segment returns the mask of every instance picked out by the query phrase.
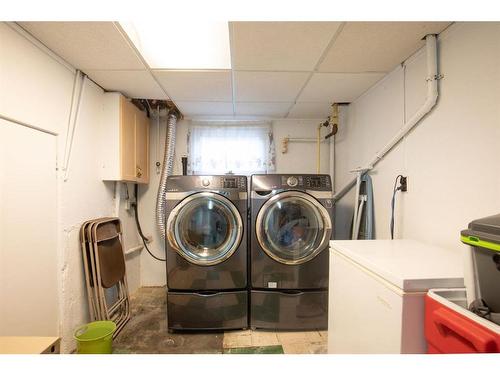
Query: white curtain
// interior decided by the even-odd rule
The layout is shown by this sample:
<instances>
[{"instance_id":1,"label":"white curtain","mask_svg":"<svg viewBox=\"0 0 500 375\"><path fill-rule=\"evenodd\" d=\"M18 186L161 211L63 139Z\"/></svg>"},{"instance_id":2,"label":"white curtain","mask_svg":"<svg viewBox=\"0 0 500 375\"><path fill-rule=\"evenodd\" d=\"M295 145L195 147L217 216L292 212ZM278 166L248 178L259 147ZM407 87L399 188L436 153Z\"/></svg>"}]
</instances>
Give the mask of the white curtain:
<instances>
[{"instance_id":1,"label":"white curtain","mask_svg":"<svg viewBox=\"0 0 500 375\"><path fill-rule=\"evenodd\" d=\"M189 134L188 147L189 173L199 175L222 174L229 173L247 175L255 173L266 173L274 171L275 160L274 145L271 126L270 122L216 121L192 122Z\"/></svg>"}]
</instances>

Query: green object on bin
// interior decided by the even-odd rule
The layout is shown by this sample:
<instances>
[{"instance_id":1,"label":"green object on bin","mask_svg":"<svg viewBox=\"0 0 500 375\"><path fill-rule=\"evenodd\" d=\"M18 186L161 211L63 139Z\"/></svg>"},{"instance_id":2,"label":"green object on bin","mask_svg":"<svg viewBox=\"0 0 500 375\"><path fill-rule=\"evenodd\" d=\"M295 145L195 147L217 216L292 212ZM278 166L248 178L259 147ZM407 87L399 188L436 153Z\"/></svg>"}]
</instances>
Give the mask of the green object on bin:
<instances>
[{"instance_id":1,"label":"green object on bin","mask_svg":"<svg viewBox=\"0 0 500 375\"><path fill-rule=\"evenodd\" d=\"M95 321L79 327L74 333L74 337L77 342L77 354L112 354L112 336L116 329L116 324L112 321Z\"/></svg>"},{"instance_id":2,"label":"green object on bin","mask_svg":"<svg viewBox=\"0 0 500 375\"><path fill-rule=\"evenodd\" d=\"M475 236L466 236L462 235L461 237L461 241L470 245L484 248L495 251L500 252L500 244L487 241L481 239Z\"/></svg>"}]
</instances>

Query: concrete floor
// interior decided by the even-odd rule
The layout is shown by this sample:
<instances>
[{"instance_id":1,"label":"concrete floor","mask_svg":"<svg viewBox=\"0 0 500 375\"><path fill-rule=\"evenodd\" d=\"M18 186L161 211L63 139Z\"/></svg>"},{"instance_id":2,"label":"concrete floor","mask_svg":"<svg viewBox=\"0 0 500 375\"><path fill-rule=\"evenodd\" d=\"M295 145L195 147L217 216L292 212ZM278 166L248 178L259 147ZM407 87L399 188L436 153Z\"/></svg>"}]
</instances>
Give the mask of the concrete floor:
<instances>
[{"instance_id":1,"label":"concrete floor","mask_svg":"<svg viewBox=\"0 0 500 375\"><path fill-rule=\"evenodd\" d=\"M326 353L327 338L326 331L286 332L240 330L227 332L169 333L166 322L166 295L164 287L143 287L131 296L131 318L123 330L113 342L114 353L135 353L139 354L164 353L180 354L235 353L255 352L259 353L269 351L274 353L297 354L307 354Z\"/></svg>"}]
</instances>

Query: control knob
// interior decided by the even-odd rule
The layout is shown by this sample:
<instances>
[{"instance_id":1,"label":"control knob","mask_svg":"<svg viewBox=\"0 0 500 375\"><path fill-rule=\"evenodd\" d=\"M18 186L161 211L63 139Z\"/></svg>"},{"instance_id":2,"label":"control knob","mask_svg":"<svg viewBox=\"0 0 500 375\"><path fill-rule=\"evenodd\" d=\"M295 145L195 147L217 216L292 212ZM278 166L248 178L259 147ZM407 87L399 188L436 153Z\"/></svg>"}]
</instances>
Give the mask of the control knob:
<instances>
[{"instance_id":1,"label":"control knob","mask_svg":"<svg viewBox=\"0 0 500 375\"><path fill-rule=\"evenodd\" d=\"M204 178L203 180L202 178L202 184L204 187L208 187L210 184L210 180L208 178Z\"/></svg>"},{"instance_id":2,"label":"control knob","mask_svg":"<svg viewBox=\"0 0 500 375\"><path fill-rule=\"evenodd\" d=\"M298 182L298 179L294 176L290 176L287 180L287 182L288 186L293 187L297 186Z\"/></svg>"}]
</instances>

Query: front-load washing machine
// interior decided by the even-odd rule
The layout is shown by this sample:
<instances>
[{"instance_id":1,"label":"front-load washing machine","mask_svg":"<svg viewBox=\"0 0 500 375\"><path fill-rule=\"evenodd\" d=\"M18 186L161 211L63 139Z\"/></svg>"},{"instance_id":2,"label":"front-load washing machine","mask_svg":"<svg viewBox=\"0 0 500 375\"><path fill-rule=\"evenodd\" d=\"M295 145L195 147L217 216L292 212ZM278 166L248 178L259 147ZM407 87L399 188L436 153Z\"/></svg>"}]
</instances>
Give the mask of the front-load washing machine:
<instances>
[{"instance_id":1,"label":"front-load washing machine","mask_svg":"<svg viewBox=\"0 0 500 375\"><path fill-rule=\"evenodd\" d=\"M167 317L169 330L232 329L248 327L247 250L246 230L248 201L247 196L247 178L243 176L224 175L226 176L171 176L167 178L166 207L166 260L167 282Z\"/></svg>"},{"instance_id":2,"label":"front-load washing machine","mask_svg":"<svg viewBox=\"0 0 500 375\"><path fill-rule=\"evenodd\" d=\"M285 175L255 175L251 176L250 197L251 204L250 267L251 292L250 297L250 328L299 330L314 329L326 329L328 318L328 290L329 259L328 248L332 233L333 196L331 180L328 175L289 174Z\"/></svg>"}]
</instances>

